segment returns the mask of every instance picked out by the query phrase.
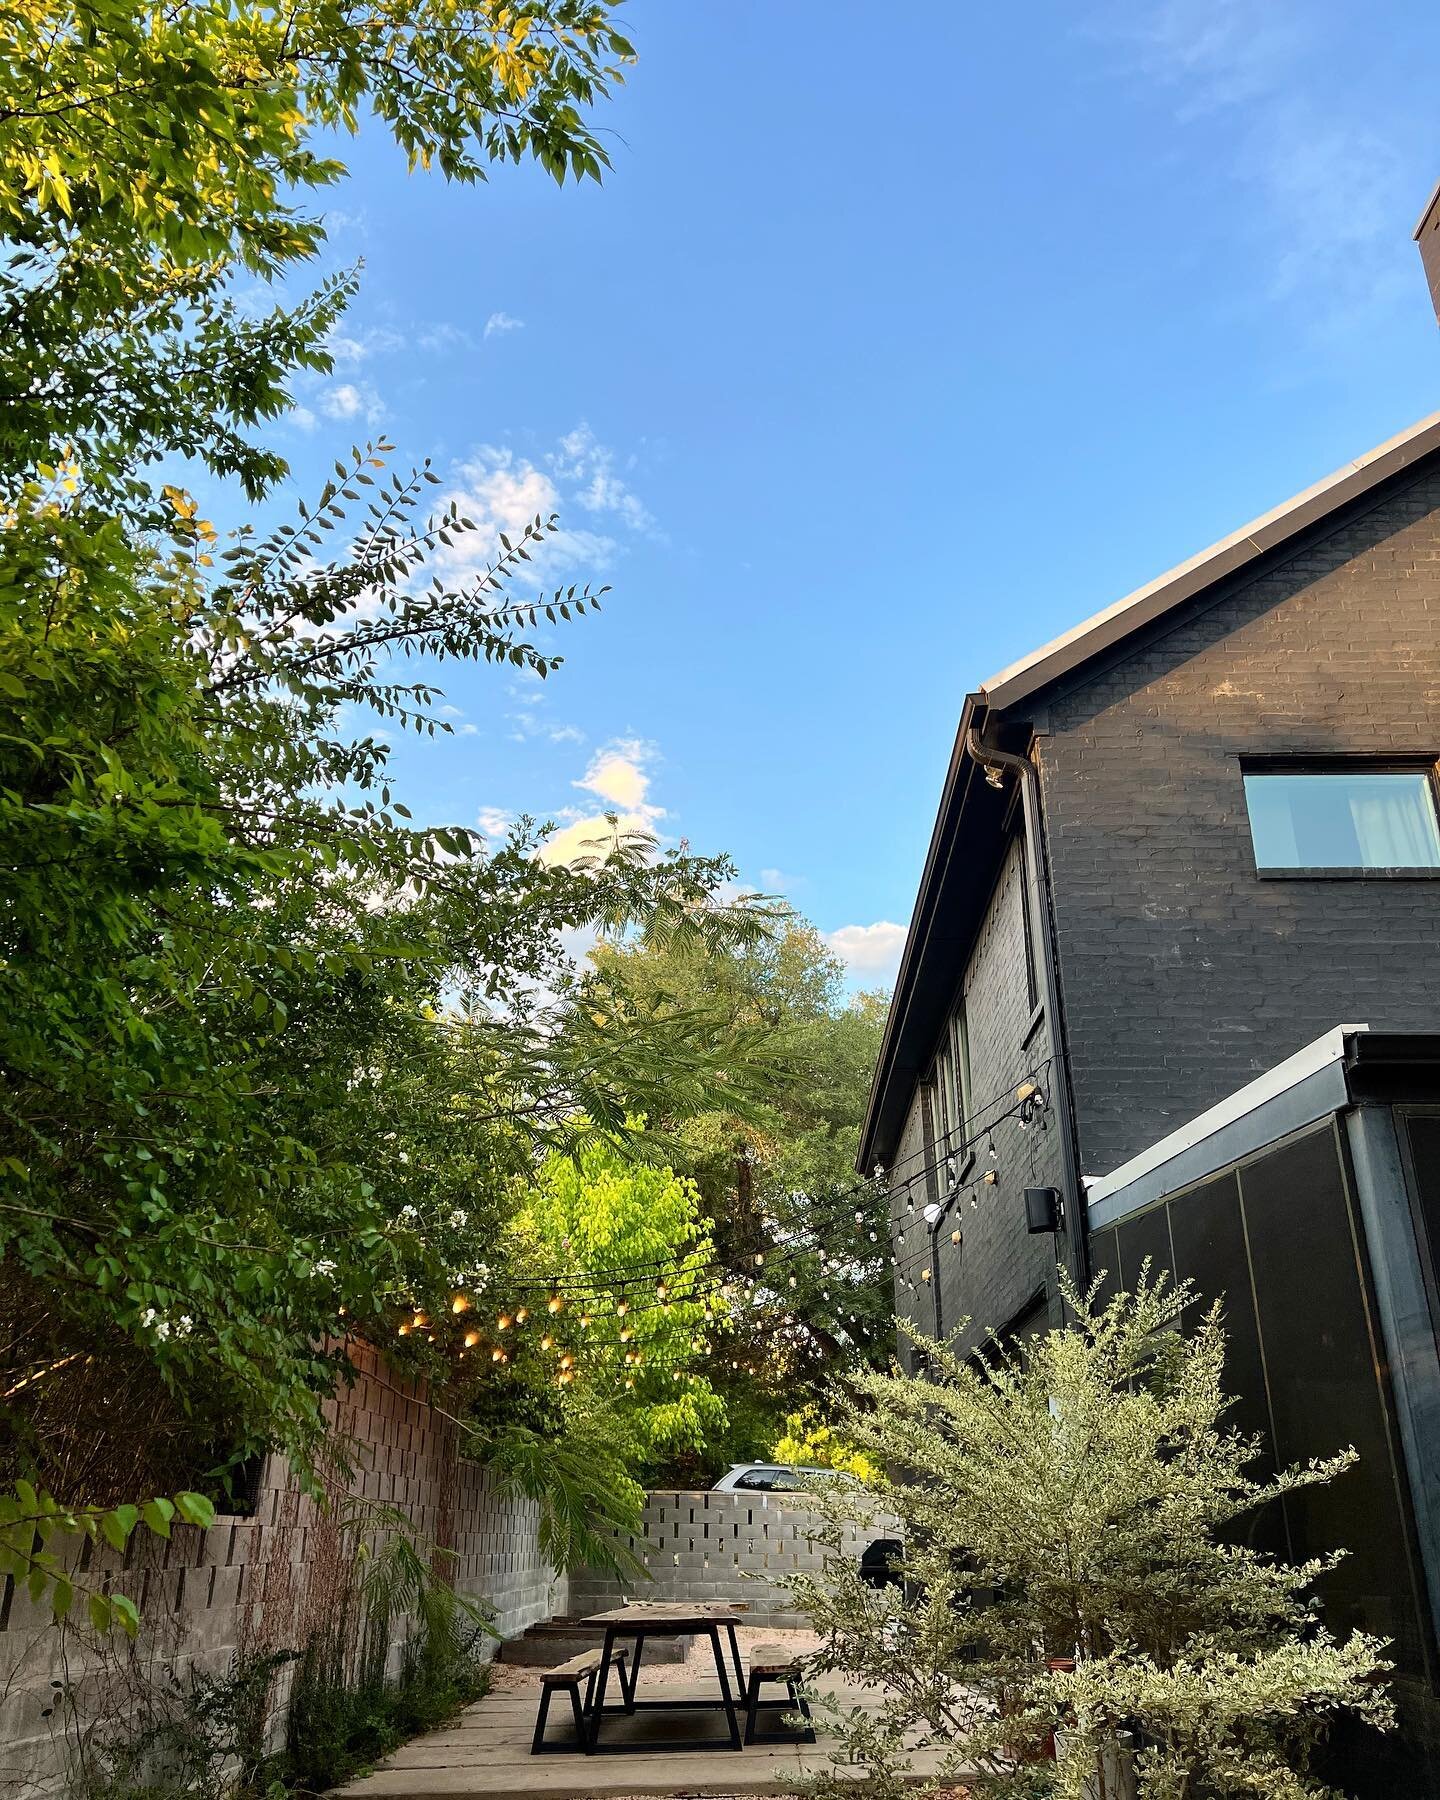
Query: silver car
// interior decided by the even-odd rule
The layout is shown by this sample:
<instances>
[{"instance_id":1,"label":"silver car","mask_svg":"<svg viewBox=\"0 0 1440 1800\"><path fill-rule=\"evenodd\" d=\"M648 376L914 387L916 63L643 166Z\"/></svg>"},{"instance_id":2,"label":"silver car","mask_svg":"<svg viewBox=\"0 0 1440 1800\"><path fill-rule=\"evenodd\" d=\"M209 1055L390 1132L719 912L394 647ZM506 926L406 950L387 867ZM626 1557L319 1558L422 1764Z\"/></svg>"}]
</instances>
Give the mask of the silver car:
<instances>
[{"instance_id":1,"label":"silver car","mask_svg":"<svg viewBox=\"0 0 1440 1800\"><path fill-rule=\"evenodd\" d=\"M789 1492L802 1490L808 1483L818 1477L859 1485L858 1478L849 1472L814 1466L785 1465L757 1462L734 1463L713 1485L713 1491Z\"/></svg>"}]
</instances>

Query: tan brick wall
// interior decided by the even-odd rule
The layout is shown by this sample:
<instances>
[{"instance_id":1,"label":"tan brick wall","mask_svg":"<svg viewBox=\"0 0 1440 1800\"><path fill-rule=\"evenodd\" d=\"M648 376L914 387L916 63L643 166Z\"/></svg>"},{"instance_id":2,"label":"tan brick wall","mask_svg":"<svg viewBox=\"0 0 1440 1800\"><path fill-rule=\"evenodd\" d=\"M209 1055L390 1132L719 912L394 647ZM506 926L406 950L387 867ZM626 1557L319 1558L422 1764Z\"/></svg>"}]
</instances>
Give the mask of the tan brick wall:
<instances>
[{"instance_id":1,"label":"tan brick wall","mask_svg":"<svg viewBox=\"0 0 1440 1800\"><path fill-rule=\"evenodd\" d=\"M179 1526L168 1543L140 1533L123 1555L86 1546L74 1558L87 1582L108 1578L141 1606L144 1626L133 1649L118 1641L98 1660L87 1648L84 1633L60 1629L8 1581L0 1598L0 1794L20 1800L61 1793L77 1735L89 1720L124 1707L132 1686L196 1672L224 1675L237 1652L299 1648L334 1606L345 1580L337 1528L317 1502L301 1492L288 1463L272 1455L264 1467L254 1516L219 1518L209 1531ZM505 1637L565 1607L567 1585L540 1558L534 1504L499 1496L487 1471L457 1455L455 1427L429 1405L423 1384L385 1369L369 1346L351 1348L357 1379L329 1411L353 1467L349 1491L404 1510L421 1536L456 1552L455 1583L462 1592L490 1601ZM55 1681L68 1683L78 1704L57 1707ZM277 1731L288 1683L277 1682Z\"/></svg>"}]
</instances>

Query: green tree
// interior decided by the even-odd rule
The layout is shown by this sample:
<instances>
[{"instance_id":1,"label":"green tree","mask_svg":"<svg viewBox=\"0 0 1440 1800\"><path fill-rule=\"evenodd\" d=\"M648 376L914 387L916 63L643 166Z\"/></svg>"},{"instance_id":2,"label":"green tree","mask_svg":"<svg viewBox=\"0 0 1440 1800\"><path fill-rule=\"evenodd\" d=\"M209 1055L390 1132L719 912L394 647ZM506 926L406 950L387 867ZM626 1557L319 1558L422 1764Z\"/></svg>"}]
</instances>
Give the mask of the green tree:
<instances>
[{"instance_id":1,"label":"green tree","mask_svg":"<svg viewBox=\"0 0 1440 1800\"><path fill-rule=\"evenodd\" d=\"M102 1346L134 1379L138 1417L151 1405L144 1376L159 1374L192 1455L208 1455L222 1424L232 1458L278 1441L304 1461L338 1362L318 1346L341 1322L390 1340L398 1310L439 1311L496 1242L511 1178L538 1145L575 1144L713 1063L719 1047L708 1018L619 1014L594 974L569 969L561 934L582 924L663 944L744 941L765 924L757 909L715 902L729 864L624 840L586 867L547 864L524 832L493 855L467 830L414 828L389 792L383 741L334 734L341 706L430 731L431 688L390 678L396 649L551 668L517 633L534 610L497 598L546 526L538 520L473 589L413 591L411 576L428 548L468 528L451 510L427 522L409 482L383 484L347 555L317 572L309 551L368 490L370 458L360 458L299 531L235 545L212 575L179 549L111 554L43 493L8 533L7 553L30 564L0 591L0 847L9 875L3 961L0 1245L7 1267L13 1429L20 1463L69 1489L76 1354ZM57 1379L59 1456L39 1442L50 1379ZM722 1047L727 1070L746 1061L739 1041Z\"/></svg>"},{"instance_id":2,"label":"green tree","mask_svg":"<svg viewBox=\"0 0 1440 1800\"><path fill-rule=\"evenodd\" d=\"M1356 1458L1352 1449L1258 1480L1248 1473L1262 1446L1229 1430L1222 1382L1225 1344L1218 1305L1180 1334L1193 1292L1149 1282L1147 1266L1133 1296L1120 1294L1102 1308L1069 1289L1075 1324L1042 1336L1017 1357L978 1366L917 1335L929 1376L862 1374L843 1412L843 1430L883 1471L877 1500L904 1523L906 1584L873 1591L839 1552L839 1520L858 1503L841 1488L825 1495L833 1554L823 1575L798 1582L797 1599L825 1636L815 1667L841 1670L886 1692L883 1713L847 1712L835 1721L843 1746L871 1768L875 1795L900 1800L910 1750L925 1744L945 1752L929 1792L959 1778L996 1795L1118 1796L1127 1732L1141 1736L1134 1765L1142 1800L1194 1800L1211 1793L1293 1799L1330 1793L1308 1773L1312 1753L1337 1709L1384 1727L1391 1719L1382 1642L1358 1631L1340 1642L1326 1629L1312 1587L1344 1554L1339 1550L1295 1566L1248 1547L1236 1527L1262 1505L1341 1476ZM817 1790L839 1796L849 1784L825 1778Z\"/></svg>"},{"instance_id":3,"label":"green tree","mask_svg":"<svg viewBox=\"0 0 1440 1800\"><path fill-rule=\"evenodd\" d=\"M693 1181L713 1222L717 1257L730 1277L730 1331L714 1376L725 1397L731 1425L698 1460L682 1461L677 1474L702 1479L729 1460L767 1453L799 1398L821 1393L827 1377L850 1367L888 1362L893 1335L886 1203L875 1190L858 1184L853 1163L887 1007L883 993L845 994L843 967L810 924L792 913L769 935L720 954L696 954L688 946L605 946L594 955L602 985L622 998L626 1012L709 1016L720 1030L738 1033L767 1063L760 1102L751 1103L749 1069L699 1095L678 1081L649 1115L657 1154Z\"/></svg>"},{"instance_id":4,"label":"green tree","mask_svg":"<svg viewBox=\"0 0 1440 1800\"><path fill-rule=\"evenodd\" d=\"M329 369L325 339L354 288L353 275L330 280L307 302L251 317L231 292L237 271L270 282L314 258L324 240L323 218L305 208L346 174L343 161L314 147L375 118L411 163L465 183L483 180L491 165L534 158L555 177L599 178L608 160L588 117L633 56L606 0L327 0L149 3L145 0L15 0L0 28L0 308L0 499L10 500L39 467L72 453L109 504L153 519L158 495L137 471L169 451L195 458L258 498L286 466L253 432L287 405L287 383L297 368Z\"/></svg>"}]
</instances>

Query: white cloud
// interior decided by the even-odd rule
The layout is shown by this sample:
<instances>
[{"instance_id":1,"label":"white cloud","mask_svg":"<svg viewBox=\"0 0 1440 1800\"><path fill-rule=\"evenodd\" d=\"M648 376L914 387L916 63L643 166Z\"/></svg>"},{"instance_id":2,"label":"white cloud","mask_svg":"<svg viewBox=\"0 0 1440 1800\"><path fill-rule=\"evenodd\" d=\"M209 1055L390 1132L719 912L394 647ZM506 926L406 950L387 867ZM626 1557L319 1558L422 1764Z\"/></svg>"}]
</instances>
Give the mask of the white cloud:
<instances>
[{"instance_id":1,"label":"white cloud","mask_svg":"<svg viewBox=\"0 0 1440 1800\"><path fill-rule=\"evenodd\" d=\"M593 513L614 515L632 530L653 536L659 536L653 516L615 470L616 453L598 440L589 425L583 421L562 438L558 448L547 460L559 478L578 485L574 497L580 506Z\"/></svg>"},{"instance_id":2,"label":"white cloud","mask_svg":"<svg viewBox=\"0 0 1440 1800\"><path fill-rule=\"evenodd\" d=\"M326 341L326 346L338 367L352 367L369 359L372 355L392 353L405 347L407 340L402 334L387 327L363 327L354 332L334 331Z\"/></svg>"},{"instance_id":3,"label":"white cloud","mask_svg":"<svg viewBox=\"0 0 1440 1800\"><path fill-rule=\"evenodd\" d=\"M563 497L549 473L507 448L482 445L456 469L456 486L448 496L478 528L437 553L436 562L454 580L463 580L479 573L499 553L498 538L502 532L515 542L538 514L544 520L560 509ZM607 567L616 548L614 540L594 533L562 529L547 537L540 548L532 550L531 571L542 579L555 580L578 569L589 573Z\"/></svg>"},{"instance_id":4,"label":"white cloud","mask_svg":"<svg viewBox=\"0 0 1440 1800\"><path fill-rule=\"evenodd\" d=\"M307 432L314 431L318 422L315 413L309 408L303 405L296 405L291 408L287 416L288 420L295 428Z\"/></svg>"},{"instance_id":5,"label":"white cloud","mask_svg":"<svg viewBox=\"0 0 1440 1800\"><path fill-rule=\"evenodd\" d=\"M374 389L367 384L356 384L347 382L334 385L323 393L320 399L321 410L330 418L340 420L363 417L368 424L378 423L384 414L384 407Z\"/></svg>"},{"instance_id":6,"label":"white cloud","mask_svg":"<svg viewBox=\"0 0 1440 1800\"><path fill-rule=\"evenodd\" d=\"M487 839L495 840L506 837L516 815L504 809L492 806L483 806L477 816L477 826Z\"/></svg>"},{"instance_id":7,"label":"white cloud","mask_svg":"<svg viewBox=\"0 0 1440 1800\"><path fill-rule=\"evenodd\" d=\"M615 739L596 751L584 775L573 782L574 787L591 792L617 810L659 818L663 816L664 809L649 805L647 798L651 782L649 766L658 759L658 751L653 744L638 738Z\"/></svg>"},{"instance_id":8,"label":"white cloud","mask_svg":"<svg viewBox=\"0 0 1440 1800\"><path fill-rule=\"evenodd\" d=\"M561 810L564 827L552 835L539 853L549 862L563 862L587 855L602 854L617 829L621 834L638 833L655 834L666 810L650 800L651 768L659 759L659 749L647 740L633 737L612 740L595 751L583 775L571 784L578 789L592 794L604 804L601 810L588 814L577 808Z\"/></svg>"},{"instance_id":9,"label":"white cloud","mask_svg":"<svg viewBox=\"0 0 1440 1800\"><path fill-rule=\"evenodd\" d=\"M471 350L475 348L474 340L469 332L446 321L440 321L421 329L417 339L420 349L429 353L437 353L454 350Z\"/></svg>"},{"instance_id":10,"label":"white cloud","mask_svg":"<svg viewBox=\"0 0 1440 1800\"><path fill-rule=\"evenodd\" d=\"M484 337L488 338L497 333L503 334L524 328L524 321L502 311L493 312L488 318L484 328Z\"/></svg>"},{"instance_id":11,"label":"white cloud","mask_svg":"<svg viewBox=\"0 0 1440 1800\"><path fill-rule=\"evenodd\" d=\"M847 925L825 934L825 942L846 964L852 973L869 976L894 977L907 935L906 927L890 921L882 920L868 925Z\"/></svg>"}]
</instances>

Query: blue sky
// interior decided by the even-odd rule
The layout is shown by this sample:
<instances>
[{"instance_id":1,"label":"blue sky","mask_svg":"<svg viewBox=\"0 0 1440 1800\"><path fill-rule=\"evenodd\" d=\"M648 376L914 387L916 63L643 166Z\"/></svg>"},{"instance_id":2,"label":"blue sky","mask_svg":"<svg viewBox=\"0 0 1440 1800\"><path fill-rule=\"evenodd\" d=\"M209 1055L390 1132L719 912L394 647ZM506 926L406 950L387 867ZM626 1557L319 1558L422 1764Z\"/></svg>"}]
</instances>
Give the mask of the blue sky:
<instances>
[{"instance_id":1,"label":"blue sky","mask_svg":"<svg viewBox=\"0 0 1440 1800\"><path fill-rule=\"evenodd\" d=\"M406 459L428 455L476 515L499 525L556 506L567 529L552 562L558 577L611 582L608 610L554 635L566 664L542 690L482 667L445 674L459 736L397 748L400 785L418 818L497 825L523 811L571 826L613 804L669 839L732 853L749 883L783 890L849 956L857 982L888 979L904 933L963 694L1008 661L1440 405L1440 342L1410 231L1440 167L1440 14L1432 5L1256 0L974 8L928 0L900 10L841 0L634 0L623 10L641 59L604 123L616 167L603 188L557 189L529 169L466 190L415 175L374 128L347 149L355 173L331 209L334 256L367 264L333 377L309 384L283 435L304 492L356 436L383 431Z\"/></svg>"}]
</instances>

